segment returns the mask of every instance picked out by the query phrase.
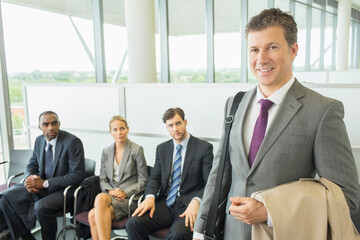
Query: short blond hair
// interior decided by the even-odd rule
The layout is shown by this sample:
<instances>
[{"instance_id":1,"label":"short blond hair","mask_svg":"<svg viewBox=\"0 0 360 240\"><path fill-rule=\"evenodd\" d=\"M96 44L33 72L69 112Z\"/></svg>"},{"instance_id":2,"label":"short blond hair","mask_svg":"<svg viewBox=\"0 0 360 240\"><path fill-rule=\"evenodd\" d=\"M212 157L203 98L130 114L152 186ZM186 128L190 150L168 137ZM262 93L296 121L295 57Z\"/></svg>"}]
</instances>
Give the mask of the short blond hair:
<instances>
[{"instance_id":1,"label":"short blond hair","mask_svg":"<svg viewBox=\"0 0 360 240\"><path fill-rule=\"evenodd\" d=\"M111 123L117 120L120 121L124 122L126 127L127 128L128 128L128 124L125 118L119 115L115 115L110 119L109 124L109 128L111 132Z\"/></svg>"}]
</instances>

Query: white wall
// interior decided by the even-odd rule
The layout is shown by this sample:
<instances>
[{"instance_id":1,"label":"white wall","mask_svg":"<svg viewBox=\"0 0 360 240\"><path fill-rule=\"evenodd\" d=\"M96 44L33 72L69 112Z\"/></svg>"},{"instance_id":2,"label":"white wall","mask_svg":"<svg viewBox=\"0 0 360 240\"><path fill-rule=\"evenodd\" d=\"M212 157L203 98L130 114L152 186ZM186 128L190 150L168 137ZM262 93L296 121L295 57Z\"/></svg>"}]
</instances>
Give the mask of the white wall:
<instances>
[{"instance_id":1,"label":"white wall","mask_svg":"<svg viewBox=\"0 0 360 240\"><path fill-rule=\"evenodd\" d=\"M188 130L191 134L209 141L214 145L214 150L217 150L222 127L224 113L223 109L227 98L239 91L245 91L252 88L255 84L53 84L45 85L29 84L25 86L26 109L32 148L35 138L41 133L37 127L39 114L45 110L52 110L58 113L61 121L61 128L71 132L79 137L83 141L86 157L91 158L97 161L97 174L100 169L101 150L113 142L112 138L108 131L108 121L114 114L121 114L127 118L130 128L129 139L143 146L148 165L154 165L156 145L170 138L161 119L165 110L171 107L181 107L185 112L188 123ZM354 153L358 168L360 167L360 149L360 131L358 124L360 120L360 112L357 105L360 100L360 84L313 84L307 83L305 85L323 94L343 101L345 108L345 121L351 143L355 148Z\"/></svg>"},{"instance_id":2,"label":"white wall","mask_svg":"<svg viewBox=\"0 0 360 240\"><path fill-rule=\"evenodd\" d=\"M58 113L61 123L61 128L75 134L83 141L86 157L97 160L97 173L100 169L101 150L112 143L112 138L108 131L108 121L114 114L121 114L127 118L130 128L129 138L143 146L148 165L154 164L156 146L160 143L170 139L161 118L166 109L173 107L180 107L184 109L188 123L188 131L192 134L210 141L216 150L221 132L224 105L227 98L240 90L247 90L252 86L248 84L228 84L218 85L200 84L47 84L29 84L25 86L27 122L30 134L31 148L36 138L41 132L38 128L38 116L42 111L52 110Z\"/></svg>"},{"instance_id":3,"label":"white wall","mask_svg":"<svg viewBox=\"0 0 360 240\"><path fill-rule=\"evenodd\" d=\"M360 82L360 70L356 69L357 70L341 71L323 71L314 72L316 71L302 72L294 72L294 75L299 81L309 83L330 83L351 84L359 84Z\"/></svg>"}]
</instances>

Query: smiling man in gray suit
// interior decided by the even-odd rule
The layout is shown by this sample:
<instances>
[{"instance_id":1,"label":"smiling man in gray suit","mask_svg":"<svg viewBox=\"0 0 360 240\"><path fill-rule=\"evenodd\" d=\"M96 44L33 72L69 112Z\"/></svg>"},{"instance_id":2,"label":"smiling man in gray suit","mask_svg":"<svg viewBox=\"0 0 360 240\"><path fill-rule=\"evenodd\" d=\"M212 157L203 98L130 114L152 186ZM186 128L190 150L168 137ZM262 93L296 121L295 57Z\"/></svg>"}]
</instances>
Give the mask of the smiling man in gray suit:
<instances>
[{"instance_id":1,"label":"smiling man in gray suit","mask_svg":"<svg viewBox=\"0 0 360 240\"><path fill-rule=\"evenodd\" d=\"M81 140L75 136L65 131L60 130L60 122L57 114L51 111L47 111L40 114L39 119L39 128L44 133L36 138L32 157L31 157L26 170L26 180L22 183L16 185L5 191L0 194L0 231L8 227L12 239L35 239L31 234L31 230L35 225L36 218L41 225L42 239L47 240L52 240L56 238L57 224L56 213L63 209L63 201L64 203L63 190L69 185L76 185L80 183L84 176L85 163L84 162L84 152ZM71 199L71 193L67 196Z\"/></svg>"},{"instance_id":2,"label":"smiling man in gray suit","mask_svg":"<svg viewBox=\"0 0 360 240\"><path fill-rule=\"evenodd\" d=\"M212 145L189 134L186 129L187 123L183 110L179 108L170 108L163 114L163 120L172 139L157 146L155 163L150 175L145 192L146 198L140 205L126 224L129 240L138 240L149 239L148 234L163 228L170 227L170 230L165 239L192 239L193 224L194 225L206 182L211 168L213 157L213 149Z\"/></svg>"},{"instance_id":3,"label":"smiling man in gray suit","mask_svg":"<svg viewBox=\"0 0 360 240\"><path fill-rule=\"evenodd\" d=\"M327 178L340 186L346 198L349 208L353 213L358 208L359 186L356 168L345 126L343 121L344 113L343 104L337 100L325 97L301 85L294 77L292 73L292 63L298 53L297 34L297 26L292 16L277 9L268 9L253 17L248 24L246 30L250 68L258 80L258 84L256 88L246 92L237 110L229 139L229 149L230 161L225 167L223 186L229 186L225 220L224 235L224 240L251 240L251 225L263 222L273 223L264 205L249 196L254 192L266 189L303 178L314 177L316 173ZM199 213L195 226L194 239L202 239L213 194L221 150L221 146L214 160L214 164L207 183ZM224 108L227 117L233 100L231 97ZM224 133L220 145L224 143Z\"/></svg>"}]
</instances>

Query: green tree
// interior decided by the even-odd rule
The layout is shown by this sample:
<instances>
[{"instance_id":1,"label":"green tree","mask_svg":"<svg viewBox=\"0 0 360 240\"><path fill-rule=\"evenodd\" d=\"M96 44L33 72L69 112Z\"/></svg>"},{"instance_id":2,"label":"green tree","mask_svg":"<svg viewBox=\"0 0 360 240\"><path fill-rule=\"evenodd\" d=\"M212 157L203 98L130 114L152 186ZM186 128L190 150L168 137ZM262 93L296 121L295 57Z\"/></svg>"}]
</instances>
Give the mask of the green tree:
<instances>
[{"instance_id":1,"label":"green tree","mask_svg":"<svg viewBox=\"0 0 360 240\"><path fill-rule=\"evenodd\" d=\"M22 129L24 121L24 120L20 114L12 114L12 123L13 129Z\"/></svg>"},{"instance_id":2,"label":"green tree","mask_svg":"<svg viewBox=\"0 0 360 240\"><path fill-rule=\"evenodd\" d=\"M10 102L13 103L19 103L23 102L22 90L22 86L21 82L11 82L9 85Z\"/></svg>"}]
</instances>

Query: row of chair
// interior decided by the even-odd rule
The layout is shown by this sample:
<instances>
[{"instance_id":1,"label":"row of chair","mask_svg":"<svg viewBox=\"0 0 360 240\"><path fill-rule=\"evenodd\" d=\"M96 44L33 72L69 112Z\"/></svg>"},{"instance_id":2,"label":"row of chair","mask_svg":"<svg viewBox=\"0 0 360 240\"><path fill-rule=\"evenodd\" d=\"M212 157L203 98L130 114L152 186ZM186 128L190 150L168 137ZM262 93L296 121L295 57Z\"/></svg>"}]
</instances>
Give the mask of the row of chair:
<instances>
[{"instance_id":1,"label":"row of chair","mask_svg":"<svg viewBox=\"0 0 360 240\"><path fill-rule=\"evenodd\" d=\"M125 229L125 227L126 223L131 216L132 212L131 211L133 208L134 203L137 207L141 202L144 196L142 191L141 196L132 195L129 200L128 211L128 216L117 221L112 222L112 229L115 230L120 230ZM88 226L90 225L88 219L88 217L89 211L86 211L79 213L76 212L77 206L74 206L74 216L75 214L74 223L73 225L76 229L76 222L78 222L84 224ZM164 239L169 231L169 228L165 228L160 230L159 230L152 233L151 236L155 237L156 238ZM81 187L79 187L75 190L74 197L74 204L76 205L77 201L78 193L81 189ZM112 238L112 240L119 239L127 239L127 237L126 232L125 234L121 234L120 236ZM149 176L151 172L151 168L149 165L148 167L148 174ZM139 197L138 201L134 201L135 197Z\"/></svg>"},{"instance_id":2,"label":"row of chair","mask_svg":"<svg viewBox=\"0 0 360 240\"><path fill-rule=\"evenodd\" d=\"M65 232L69 229L75 230L78 222L89 226L88 215L89 211L77 213L77 206L76 205L78 194L82 187L73 188L76 186L68 186L64 191L64 206L63 211L58 213L57 216L62 216L63 220L63 227L59 230L57 235L57 239L61 237L65 240ZM23 175L28 161L32 154L32 150L12 150L10 156L10 161L6 161L0 162L0 165L5 164L10 164L9 169L9 177L6 183L0 185L0 193L15 184L21 182L21 180L19 177ZM71 210L68 208L66 208L66 197L70 190L74 191L74 207L73 211L74 215L74 221L72 225L66 225L66 214ZM126 223L131 216L131 208L133 204L139 205L142 198L141 196L136 204L133 200L135 196L134 195L130 197L129 204L129 211L127 217L119 220L112 223L112 229L115 230L124 229ZM93 160L86 158L85 161L85 181L94 175L96 162ZM157 231L151 234L152 237L164 239L170 228L166 228ZM356 228L360 233L360 209L356 214L352 216L352 219ZM126 235L122 235L120 239L127 239ZM151 167L148 167L148 172L150 176Z\"/></svg>"},{"instance_id":3,"label":"row of chair","mask_svg":"<svg viewBox=\"0 0 360 240\"><path fill-rule=\"evenodd\" d=\"M64 197L64 204L63 211L57 213L57 217L62 217L62 228L58 231L57 235L57 239L61 238L65 239L66 231L71 230L76 230L76 226L77 222L84 224L89 226L88 217L88 211L77 213L77 207L76 205L78 194L82 187L74 186L68 186L64 191L63 195ZM17 183L19 183L24 179L19 177L24 175L24 171L29 160L32 155L32 150L13 150L10 154L10 161L6 161L0 162L0 166L1 165L9 164L9 177L5 183L0 185L0 192L4 191ZM112 223L112 229L114 230L125 229L125 225L127 221L131 216L131 211L133 204L140 204L140 202L133 202L135 195L130 197L129 204L129 211L127 217L119 220ZM67 206L66 199L68 194L72 194L72 191L74 194L74 198L73 215L75 216L73 220L73 224L66 224L66 214L70 212L70 210ZM93 176L94 176L96 163L95 161L87 158L85 158L85 181ZM165 228L150 234L157 238L164 238L169 230L169 228ZM41 229L38 227L32 231L33 233L38 231ZM148 167L148 172L150 176L151 167ZM124 234L121 238L127 238ZM141 196L139 200L143 199ZM6 180L6 173L5 178Z\"/></svg>"},{"instance_id":4,"label":"row of chair","mask_svg":"<svg viewBox=\"0 0 360 240\"><path fill-rule=\"evenodd\" d=\"M63 213L63 227L58 231L56 239L58 239L62 236L63 239L65 239L66 230L71 229L75 230L76 232L76 228L75 224L73 225L67 225L66 222L66 213L71 212L71 211L67 206L67 205L66 201L68 192L71 188L74 192L74 197L76 192L76 187L78 188L78 186L69 186L64 190L63 197L64 195L64 201L63 210L62 215ZM88 158L85 158L85 179L90 178L88 177L94 176L95 172L96 161L93 160ZM74 200L74 204L73 215L75 215L76 211L76 200Z\"/></svg>"},{"instance_id":5,"label":"row of chair","mask_svg":"<svg viewBox=\"0 0 360 240\"><path fill-rule=\"evenodd\" d=\"M24 175L24 171L28 162L28 161L32 155L32 151L30 150L12 150L10 154L10 160L8 161L4 161L0 162L0 165L3 165L4 170L6 164L9 164L9 169L8 173L9 177L7 179L5 170L4 171L4 175L6 182L7 183L1 184L0 185L0 192L1 192L14 185L22 180L20 176Z\"/></svg>"},{"instance_id":6,"label":"row of chair","mask_svg":"<svg viewBox=\"0 0 360 240\"><path fill-rule=\"evenodd\" d=\"M24 171L30 158L32 155L32 150L12 150L10 154L10 161L4 161L0 162L0 166L2 164L5 170L5 164L9 164L9 176L6 181L6 171L4 171L4 175L6 183L0 185L0 192L5 190L18 183L20 183L25 179L20 177L24 175ZM68 226L66 224L66 214L70 212L70 209L66 207L67 203L66 200L68 195L73 191L75 186L69 186L65 188L63 193L64 199L64 205L63 210L56 213L56 217L62 217L63 226L61 230L57 235L57 240L61 235L64 240L65 238L65 231L62 229L68 229ZM85 158L85 177L89 177L94 175L96 162L93 160ZM39 231L42 228L38 227L34 229L33 228L32 233Z\"/></svg>"}]
</instances>

